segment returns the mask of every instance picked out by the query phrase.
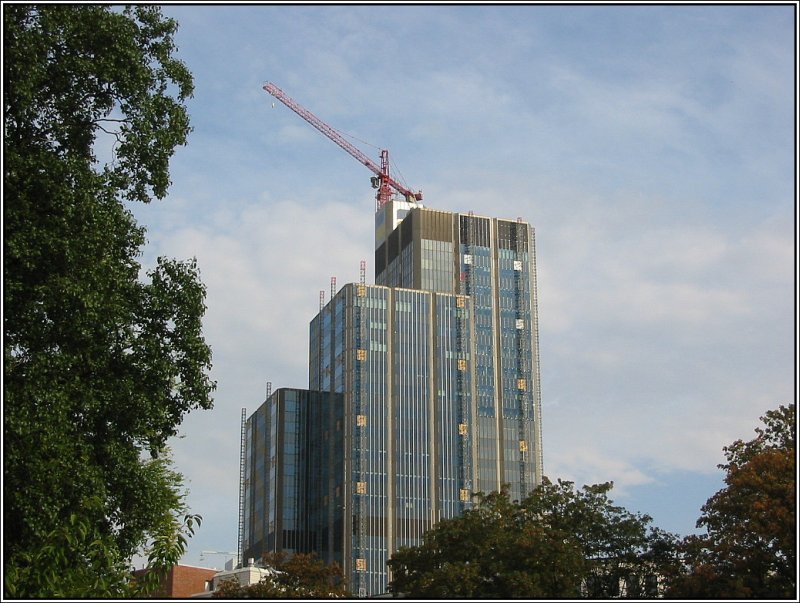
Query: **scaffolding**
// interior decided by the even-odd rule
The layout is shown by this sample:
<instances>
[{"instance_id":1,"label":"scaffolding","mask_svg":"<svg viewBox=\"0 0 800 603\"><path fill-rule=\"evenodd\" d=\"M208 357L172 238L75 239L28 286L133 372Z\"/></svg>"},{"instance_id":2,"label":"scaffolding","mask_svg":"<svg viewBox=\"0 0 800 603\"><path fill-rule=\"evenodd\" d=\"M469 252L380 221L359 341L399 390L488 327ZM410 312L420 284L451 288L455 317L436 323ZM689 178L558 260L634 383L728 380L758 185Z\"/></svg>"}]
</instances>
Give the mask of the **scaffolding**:
<instances>
[{"instance_id":1,"label":"scaffolding","mask_svg":"<svg viewBox=\"0 0 800 603\"><path fill-rule=\"evenodd\" d=\"M532 230L529 239L529 247L528 251L530 271L530 288L532 345L533 373L532 377L533 381L533 429L535 441L534 453L536 454L534 474L537 483L541 481L543 469L543 452L541 444L541 384L540 375L539 352L538 313L536 262L535 243L535 234Z\"/></svg>"},{"instance_id":2,"label":"scaffolding","mask_svg":"<svg viewBox=\"0 0 800 603\"><path fill-rule=\"evenodd\" d=\"M245 495L247 487L247 479L245 466L246 462L246 408L241 408L240 457L239 490L238 525L238 536L237 559L240 562L243 558L244 536L245 524L244 526Z\"/></svg>"}]
</instances>

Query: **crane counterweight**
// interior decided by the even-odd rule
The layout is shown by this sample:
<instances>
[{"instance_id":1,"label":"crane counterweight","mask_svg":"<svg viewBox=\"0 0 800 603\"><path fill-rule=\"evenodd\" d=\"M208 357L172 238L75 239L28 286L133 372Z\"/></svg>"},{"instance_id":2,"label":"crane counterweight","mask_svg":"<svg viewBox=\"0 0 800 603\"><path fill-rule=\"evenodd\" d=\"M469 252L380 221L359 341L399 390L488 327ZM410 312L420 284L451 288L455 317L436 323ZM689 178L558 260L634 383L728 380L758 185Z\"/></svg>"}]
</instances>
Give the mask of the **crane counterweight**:
<instances>
[{"instance_id":1,"label":"crane counterweight","mask_svg":"<svg viewBox=\"0 0 800 603\"><path fill-rule=\"evenodd\" d=\"M420 202L423 197L421 191L414 192L399 183L390 176L388 149L381 150L380 159L380 166L347 140L336 130L292 99L274 84L269 82L262 88L276 98L370 170L376 175L371 178L372 187L378 189L376 196L378 210L383 207L393 197L392 189L400 193L407 202Z\"/></svg>"}]
</instances>

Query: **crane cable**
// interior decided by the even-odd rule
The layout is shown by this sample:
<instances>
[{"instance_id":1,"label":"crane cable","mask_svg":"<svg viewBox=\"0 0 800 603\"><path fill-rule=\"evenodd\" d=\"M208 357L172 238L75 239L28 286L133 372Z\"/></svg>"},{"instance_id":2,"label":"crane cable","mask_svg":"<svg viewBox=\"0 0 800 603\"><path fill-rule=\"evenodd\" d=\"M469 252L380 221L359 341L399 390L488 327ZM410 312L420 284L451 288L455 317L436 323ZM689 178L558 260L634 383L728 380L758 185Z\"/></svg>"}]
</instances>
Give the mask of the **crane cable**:
<instances>
[{"instance_id":1,"label":"crane cable","mask_svg":"<svg viewBox=\"0 0 800 603\"><path fill-rule=\"evenodd\" d=\"M359 142L379 151L383 149L380 147L369 142L361 139L347 132L341 130L329 125L330 128L342 136ZM393 172L399 175L394 179L408 189L409 187L396 163L390 158L390 164Z\"/></svg>"}]
</instances>

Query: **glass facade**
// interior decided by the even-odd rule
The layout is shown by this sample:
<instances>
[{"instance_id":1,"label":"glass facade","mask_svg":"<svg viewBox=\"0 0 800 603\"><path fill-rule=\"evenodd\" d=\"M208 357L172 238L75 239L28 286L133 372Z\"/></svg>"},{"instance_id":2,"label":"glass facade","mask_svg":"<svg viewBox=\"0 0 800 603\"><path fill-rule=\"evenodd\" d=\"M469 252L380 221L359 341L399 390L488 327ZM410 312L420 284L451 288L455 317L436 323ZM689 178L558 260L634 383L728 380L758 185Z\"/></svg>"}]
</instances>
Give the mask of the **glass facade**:
<instances>
[{"instance_id":1,"label":"glass facade","mask_svg":"<svg viewBox=\"0 0 800 603\"><path fill-rule=\"evenodd\" d=\"M470 369L473 325L471 303L468 297L414 290L355 284L346 285L310 324L310 388L338 398L337 414L328 414L328 430L341 430L341 439L329 450L328 477L332 493L328 498L312 495L312 508L334 505L328 516L334 518L332 538L342 540L342 557L327 549L325 558L341 562L354 593L364 596L386 592L388 585L387 560L399 547L417 544L439 518L454 516L473 503L468 495L474 485L471 422L474 410ZM343 379L331 378L340 373Z\"/></svg>"},{"instance_id":2,"label":"glass facade","mask_svg":"<svg viewBox=\"0 0 800 603\"><path fill-rule=\"evenodd\" d=\"M471 299L474 315L474 365L471 370L474 381L477 412L475 419L476 473L475 490L494 491L507 484L514 499L522 497L541 479L542 467L535 250L533 227L519 220L514 221L414 208L389 236L384 244L387 262L376 262L376 282L391 287L412 286L416 289L465 295Z\"/></svg>"},{"instance_id":3,"label":"glass facade","mask_svg":"<svg viewBox=\"0 0 800 603\"><path fill-rule=\"evenodd\" d=\"M244 475L245 479L242 547L244 558L260 559L263 553L281 550L291 552L308 550L310 545L308 528L303 510L307 507L307 412L312 407L310 391L295 389L278 389L246 420L245 435Z\"/></svg>"},{"instance_id":4,"label":"glass facade","mask_svg":"<svg viewBox=\"0 0 800 603\"><path fill-rule=\"evenodd\" d=\"M453 291L454 273L454 261L452 244L444 241L421 239L421 289L431 291L450 293Z\"/></svg>"}]
</instances>

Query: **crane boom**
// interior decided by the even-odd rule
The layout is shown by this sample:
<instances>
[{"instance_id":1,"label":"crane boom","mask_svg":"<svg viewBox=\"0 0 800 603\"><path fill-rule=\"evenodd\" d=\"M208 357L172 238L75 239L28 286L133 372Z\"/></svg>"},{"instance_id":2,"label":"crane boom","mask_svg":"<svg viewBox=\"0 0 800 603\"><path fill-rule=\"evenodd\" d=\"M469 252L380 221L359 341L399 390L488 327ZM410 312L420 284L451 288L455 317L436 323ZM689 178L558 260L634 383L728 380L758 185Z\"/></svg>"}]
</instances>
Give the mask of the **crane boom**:
<instances>
[{"instance_id":1,"label":"crane boom","mask_svg":"<svg viewBox=\"0 0 800 603\"><path fill-rule=\"evenodd\" d=\"M368 168L377 176L377 180L373 179L373 186L379 189L376 196L378 209L391 199L393 189L402 194L407 201L415 202L423 200L421 191L413 192L394 180L389 173L389 166L388 149L381 150L381 162L380 167L360 150L343 137L339 132L296 102L273 83L268 83L262 88L276 98L357 160Z\"/></svg>"}]
</instances>

